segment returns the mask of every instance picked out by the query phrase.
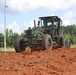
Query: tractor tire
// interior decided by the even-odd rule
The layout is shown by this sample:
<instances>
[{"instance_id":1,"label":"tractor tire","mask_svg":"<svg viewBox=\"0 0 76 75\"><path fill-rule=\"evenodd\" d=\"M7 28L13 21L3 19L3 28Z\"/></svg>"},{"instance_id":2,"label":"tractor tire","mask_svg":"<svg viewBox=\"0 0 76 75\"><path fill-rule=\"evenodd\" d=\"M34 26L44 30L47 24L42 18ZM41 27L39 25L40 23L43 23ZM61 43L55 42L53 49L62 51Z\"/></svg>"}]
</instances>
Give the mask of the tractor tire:
<instances>
[{"instance_id":1,"label":"tractor tire","mask_svg":"<svg viewBox=\"0 0 76 75\"><path fill-rule=\"evenodd\" d=\"M65 40L62 36L60 39L60 46L62 46L66 48L66 38Z\"/></svg>"},{"instance_id":2,"label":"tractor tire","mask_svg":"<svg viewBox=\"0 0 76 75\"><path fill-rule=\"evenodd\" d=\"M14 45L16 53L17 52L21 52L25 51L25 49L24 42L25 42L24 38L19 36L19 37L16 38L15 41Z\"/></svg>"},{"instance_id":3,"label":"tractor tire","mask_svg":"<svg viewBox=\"0 0 76 75\"><path fill-rule=\"evenodd\" d=\"M50 35L46 34L43 36L42 42L42 46L44 50L52 50L52 39Z\"/></svg>"},{"instance_id":4,"label":"tractor tire","mask_svg":"<svg viewBox=\"0 0 76 75\"><path fill-rule=\"evenodd\" d=\"M57 46L57 44L58 43L54 42L53 41L52 46Z\"/></svg>"},{"instance_id":5,"label":"tractor tire","mask_svg":"<svg viewBox=\"0 0 76 75\"><path fill-rule=\"evenodd\" d=\"M69 47L70 49L71 45L70 39L68 39L66 40L67 46L68 49Z\"/></svg>"}]
</instances>

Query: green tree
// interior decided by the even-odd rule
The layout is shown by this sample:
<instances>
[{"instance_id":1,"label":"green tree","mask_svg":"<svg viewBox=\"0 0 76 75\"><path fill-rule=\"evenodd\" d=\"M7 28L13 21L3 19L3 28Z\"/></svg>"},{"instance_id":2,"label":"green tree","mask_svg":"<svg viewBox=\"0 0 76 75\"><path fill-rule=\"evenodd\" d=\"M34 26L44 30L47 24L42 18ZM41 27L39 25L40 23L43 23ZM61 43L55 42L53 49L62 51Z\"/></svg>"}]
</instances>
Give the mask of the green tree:
<instances>
[{"instance_id":1,"label":"green tree","mask_svg":"<svg viewBox=\"0 0 76 75\"><path fill-rule=\"evenodd\" d=\"M3 47L4 45L4 37L2 33L0 33L0 47Z\"/></svg>"},{"instance_id":2,"label":"green tree","mask_svg":"<svg viewBox=\"0 0 76 75\"><path fill-rule=\"evenodd\" d=\"M18 33L14 33L11 29L9 31L7 28L6 33L6 40L7 46L12 47L14 45L14 41L15 39L18 35Z\"/></svg>"},{"instance_id":3,"label":"green tree","mask_svg":"<svg viewBox=\"0 0 76 75\"><path fill-rule=\"evenodd\" d=\"M63 26L64 34L65 39L66 38L70 38L71 39L71 43L74 44L76 44L76 25L72 24L74 25Z\"/></svg>"}]
</instances>

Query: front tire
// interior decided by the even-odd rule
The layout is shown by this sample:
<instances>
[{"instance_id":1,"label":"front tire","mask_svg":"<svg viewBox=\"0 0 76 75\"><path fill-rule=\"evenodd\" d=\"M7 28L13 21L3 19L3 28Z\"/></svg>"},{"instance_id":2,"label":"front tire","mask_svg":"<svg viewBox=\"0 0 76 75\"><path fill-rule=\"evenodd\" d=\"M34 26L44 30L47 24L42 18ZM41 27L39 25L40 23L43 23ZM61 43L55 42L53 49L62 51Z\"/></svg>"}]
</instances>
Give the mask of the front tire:
<instances>
[{"instance_id":1,"label":"front tire","mask_svg":"<svg viewBox=\"0 0 76 75\"><path fill-rule=\"evenodd\" d=\"M42 42L42 46L44 50L51 50L52 48L52 39L50 35L46 34L43 36Z\"/></svg>"},{"instance_id":2,"label":"front tire","mask_svg":"<svg viewBox=\"0 0 76 75\"><path fill-rule=\"evenodd\" d=\"M24 41L25 43L25 41L23 37L17 37L15 40L14 46L15 48L16 53L17 52L21 52L25 51Z\"/></svg>"}]
</instances>

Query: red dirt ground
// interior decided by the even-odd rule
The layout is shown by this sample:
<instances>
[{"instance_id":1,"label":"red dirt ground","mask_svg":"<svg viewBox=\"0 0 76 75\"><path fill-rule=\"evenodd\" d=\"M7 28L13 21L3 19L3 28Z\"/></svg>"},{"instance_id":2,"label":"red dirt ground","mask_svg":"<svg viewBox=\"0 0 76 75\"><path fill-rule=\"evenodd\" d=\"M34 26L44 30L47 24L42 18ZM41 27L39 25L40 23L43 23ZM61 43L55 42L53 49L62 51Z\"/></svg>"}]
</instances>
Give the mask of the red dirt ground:
<instances>
[{"instance_id":1,"label":"red dirt ground","mask_svg":"<svg viewBox=\"0 0 76 75\"><path fill-rule=\"evenodd\" d=\"M62 48L63 49L59 48L58 49L54 50L56 49L48 51L40 51L42 50L38 51L35 51L31 53L26 52L20 53L14 53L16 52L9 53L0 53L0 75L76 75L76 48L72 48L68 49Z\"/></svg>"}]
</instances>

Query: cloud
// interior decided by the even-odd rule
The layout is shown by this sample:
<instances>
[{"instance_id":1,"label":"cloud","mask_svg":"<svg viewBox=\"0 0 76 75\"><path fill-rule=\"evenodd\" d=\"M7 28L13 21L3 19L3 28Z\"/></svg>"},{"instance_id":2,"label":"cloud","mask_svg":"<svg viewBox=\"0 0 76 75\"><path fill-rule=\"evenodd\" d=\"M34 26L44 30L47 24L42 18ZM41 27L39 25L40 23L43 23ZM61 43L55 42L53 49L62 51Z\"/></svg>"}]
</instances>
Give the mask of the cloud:
<instances>
[{"instance_id":1,"label":"cloud","mask_svg":"<svg viewBox=\"0 0 76 75\"><path fill-rule=\"evenodd\" d=\"M33 21L28 21L30 22L24 22L26 23L19 24L16 22L12 22L11 24L7 25L8 30L9 29L12 29L13 31L13 32L21 34L19 33L21 33L25 30L29 28L27 27L33 27Z\"/></svg>"},{"instance_id":2,"label":"cloud","mask_svg":"<svg viewBox=\"0 0 76 75\"><path fill-rule=\"evenodd\" d=\"M0 24L0 33L4 33L4 28L3 24Z\"/></svg>"},{"instance_id":3,"label":"cloud","mask_svg":"<svg viewBox=\"0 0 76 75\"><path fill-rule=\"evenodd\" d=\"M76 21L76 12L70 11L66 11L68 12L65 12L62 18L63 22L63 25L67 25L76 24L75 19Z\"/></svg>"},{"instance_id":4,"label":"cloud","mask_svg":"<svg viewBox=\"0 0 76 75\"><path fill-rule=\"evenodd\" d=\"M63 8L67 9L72 8L75 6L76 6L76 0L68 0L64 1L64 3Z\"/></svg>"},{"instance_id":5,"label":"cloud","mask_svg":"<svg viewBox=\"0 0 76 75\"><path fill-rule=\"evenodd\" d=\"M15 12L15 11L18 12L26 12L26 11L35 9L43 7L41 8L49 8L53 10L59 9L62 3L62 0L51 0L53 1L49 0L48 1L46 0L30 0L32 1L28 0L11 0L7 2L8 7L9 5L9 10Z\"/></svg>"},{"instance_id":6,"label":"cloud","mask_svg":"<svg viewBox=\"0 0 76 75\"><path fill-rule=\"evenodd\" d=\"M64 10L62 9L66 10L64 9L69 9L76 6L76 0L47 0L49 1L45 0L30 0L32 1L28 0L5 0L7 1L6 4L7 4L9 8L8 7L7 12L12 13L25 12L30 11L28 10L33 10L39 8L43 8L48 9L54 11L61 10L59 9ZM1 12L3 8L4 10L4 0L0 0L0 8Z\"/></svg>"},{"instance_id":7,"label":"cloud","mask_svg":"<svg viewBox=\"0 0 76 75\"><path fill-rule=\"evenodd\" d=\"M13 32L21 34L19 33L21 33L25 30L29 28L27 27L33 27L33 21L30 21L26 23L18 24L18 23L14 21L15 22L13 22L10 24L6 25L6 28L14 30L13 31ZM2 24L0 24L0 33L4 33L4 25Z\"/></svg>"},{"instance_id":8,"label":"cloud","mask_svg":"<svg viewBox=\"0 0 76 75\"><path fill-rule=\"evenodd\" d=\"M63 20L63 25L66 26L71 24L69 20Z\"/></svg>"}]
</instances>

